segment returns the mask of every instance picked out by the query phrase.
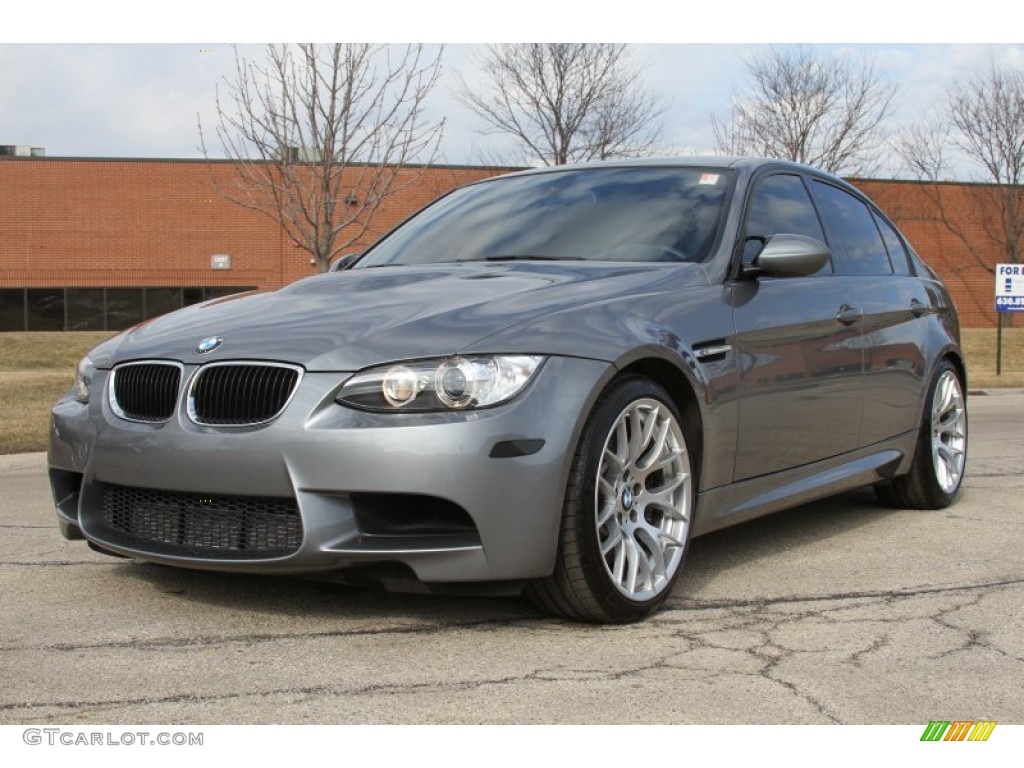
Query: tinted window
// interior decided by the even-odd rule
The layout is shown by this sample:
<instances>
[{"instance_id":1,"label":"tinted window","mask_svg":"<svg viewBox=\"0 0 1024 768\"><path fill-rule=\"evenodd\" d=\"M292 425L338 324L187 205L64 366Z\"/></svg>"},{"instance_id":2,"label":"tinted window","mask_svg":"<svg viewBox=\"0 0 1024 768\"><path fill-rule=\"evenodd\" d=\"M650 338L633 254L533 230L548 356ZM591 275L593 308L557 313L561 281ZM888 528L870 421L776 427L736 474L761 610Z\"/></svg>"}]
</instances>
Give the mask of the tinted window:
<instances>
[{"instance_id":1,"label":"tinted window","mask_svg":"<svg viewBox=\"0 0 1024 768\"><path fill-rule=\"evenodd\" d=\"M147 319L182 308L182 290L178 288L146 288L145 293L145 306Z\"/></svg>"},{"instance_id":2,"label":"tinted window","mask_svg":"<svg viewBox=\"0 0 1024 768\"><path fill-rule=\"evenodd\" d=\"M881 234L890 258L894 273L905 275L911 274L910 268L906 251L901 239L892 226L882 218L875 216L875 220Z\"/></svg>"},{"instance_id":3,"label":"tinted window","mask_svg":"<svg viewBox=\"0 0 1024 768\"><path fill-rule=\"evenodd\" d=\"M99 288L67 289L67 330L77 331L105 330L104 305L104 288Z\"/></svg>"},{"instance_id":4,"label":"tinted window","mask_svg":"<svg viewBox=\"0 0 1024 768\"><path fill-rule=\"evenodd\" d=\"M745 233L748 238L766 238L779 233L803 235L825 242L826 238L808 193L800 177L787 174L769 176L759 182L753 194L748 211ZM744 262L750 263L764 243L759 239L748 243L744 250ZM829 272L830 268L827 264L822 271Z\"/></svg>"},{"instance_id":5,"label":"tinted window","mask_svg":"<svg viewBox=\"0 0 1024 768\"><path fill-rule=\"evenodd\" d=\"M0 331L25 331L25 304L24 289L0 289Z\"/></svg>"},{"instance_id":6,"label":"tinted window","mask_svg":"<svg viewBox=\"0 0 1024 768\"><path fill-rule=\"evenodd\" d=\"M0 331L120 330L143 321L143 306L146 319L204 300L254 290L254 287L233 286L229 287L151 288L84 288L0 289Z\"/></svg>"},{"instance_id":7,"label":"tinted window","mask_svg":"<svg viewBox=\"0 0 1024 768\"><path fill-rule=\"evenodd\" d=\"M111 330L121 330L137 324L143 320L143 300L142 289L107 289L107 328Z\"/></svg>"},{"instance_id":8,"label":"tinted window","mask_svg":"<svg viewBox=\"0 0 1024 768\"><path fill-rule=\"evenodd\" d=\"M815 180L815 195L821 215L830 233L830 246L837 257L836 266L837 271L848 274L888 274L892 272L886 249L871 212L865 204L850 194L834 186Z\"/></svg>"},{"instance_id":9,"label":"tinted window","mask_svg":"<svg viewBox=\"0 0 1024 768\"><path fill-rule=\"evenodd\" d=\"M701 261L708 256L716 238L732 175L726 170L674 168L613 168L609 169L565 171L499 179L460 189L422 211L372 249L356 268L398 264L419 264L524 257L613 261Z\"/></svg>"},{"instance_id":10,"label":"tinted window","mask_svg":"<svg viewBox=\"0 0 1024 768\"><path fill-rule=\"evenodd\" d=\"M202 302L204 299L202 288L190 287L182 288L182 295L183 307Z\"/></svg>"},{"instance_id":11,"label":"tinted window","mask_svg":"<svg viewBox=\"0 0 1024 768\"><path fill-rule=\"evenodd\" d=\"M64 289L30 289L26 290L27 298L27 331L59 331L64 329Z\"/></svg>"},{"instance_id":12,"label":"tinted window","mask_svg":"<svg viewBox=\"0 0 1024 768\"><path fill-rule=\"evenodd\" d=\"M758 183L751 201L746 228L747 236L767 237L778 233L797 234L815 238L824 242L825 238L817 215L801 179L793 175L773 175Z\"/></svg>"}]
</instances>

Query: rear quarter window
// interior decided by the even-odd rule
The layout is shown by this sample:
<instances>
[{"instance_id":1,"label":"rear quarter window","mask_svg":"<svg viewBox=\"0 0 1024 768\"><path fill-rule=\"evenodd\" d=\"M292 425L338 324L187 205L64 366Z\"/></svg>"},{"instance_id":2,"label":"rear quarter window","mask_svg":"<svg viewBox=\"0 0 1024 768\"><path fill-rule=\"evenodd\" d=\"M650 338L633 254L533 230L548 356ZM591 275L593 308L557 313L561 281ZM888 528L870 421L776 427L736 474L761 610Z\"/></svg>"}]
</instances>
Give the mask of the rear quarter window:
<instances>
[{"instance_id":1,"label":"rear quarter window","mask_svg":"<svg viewBox=\"0 0 1024 768\"><path fill-rule=\"evenodd\" d=\"M912 274L907 252L902 240L893 227L884 219L876 215L875 220L887 250L894 273L901 275L908 275Z\"/></svg>"}]
</instances>

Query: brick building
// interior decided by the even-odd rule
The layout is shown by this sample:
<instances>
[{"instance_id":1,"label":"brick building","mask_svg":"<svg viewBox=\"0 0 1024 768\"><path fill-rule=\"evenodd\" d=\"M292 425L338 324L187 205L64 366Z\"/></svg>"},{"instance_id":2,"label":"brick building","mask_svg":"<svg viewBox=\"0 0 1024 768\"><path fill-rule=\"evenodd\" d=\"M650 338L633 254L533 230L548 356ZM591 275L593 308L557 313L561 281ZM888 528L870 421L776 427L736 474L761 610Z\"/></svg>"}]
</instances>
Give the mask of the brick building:
<instances>
[{"instance_id":1,"label":"brick building","mask_svg":"<svg viewBox=\"0 0 1024 768\"><path fill-rule=\"evenodd\" d=\"M991 234L998 229L994 221L998 215L999 205L994 198L1003 194L1022 194L1021 188L1001 188L985 184L957 183L924 184L919 182L892 180L850 180L853 184L874 200L896 223L917 252L940 276L950 291L957 306L962 326L970 328L994 328L998 322L994 293L995 288L994 265L1009 260L995 243ZM1007 326L1013 320L1011 316L1006 319Z\"/></svg>"},{"instance_id":2,"label":"brick building","mask_svg":"<svg viewBox=\"0 0 1024 768\"><path fill-rule=\"evenodd\" d=\"M274 289L313 272L309 257L268 217L225 201L215 192L211 176L228 185L238 170L234 163L194 160L89 159L0 156L0 330L119 329L180 306L243 289ZM921 255L940 273L954 294L964 327L992 327L995 323L992 275L934 214L936 192L941 193L945 211L964 231L984 242L984 233L974 219L985 185L950 184L930 187L912 182L869 180L854 182L891 214ZM504 168L437 166L426 169L406 169L398 184L403 188L374 215L374 232L354 247L363 247L413 211L454 186L494 175ZM992 248L980 258L990 265L1002 259Z\"/></svg>"}]
</instances>

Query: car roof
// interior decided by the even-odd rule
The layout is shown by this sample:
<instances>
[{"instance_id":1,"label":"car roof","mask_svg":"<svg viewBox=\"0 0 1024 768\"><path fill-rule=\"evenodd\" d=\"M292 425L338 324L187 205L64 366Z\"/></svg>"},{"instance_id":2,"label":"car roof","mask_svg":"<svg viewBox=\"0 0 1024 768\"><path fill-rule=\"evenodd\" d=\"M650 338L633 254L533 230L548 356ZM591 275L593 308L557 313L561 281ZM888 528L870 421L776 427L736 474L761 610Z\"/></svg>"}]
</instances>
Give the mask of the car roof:
<instances>
[{"instance_id":1,"label":"car roof","mask_svg":"<svg viewBox=\"0 0 1024 768\"><path fill-rule=\"evenodd\" d=\"M522 170L505 176L533 175L563 171L603 168L634 167L674 167L724 169L734 169L751 173L760 168L770 166L774 168L788 168L794 171L809 172L824 176L833 176L822 170L790 161L777 159L718 155L699 155L697 156L681 156L607 159L576 164L549 166Z\"/></svg>"}]
</instances>

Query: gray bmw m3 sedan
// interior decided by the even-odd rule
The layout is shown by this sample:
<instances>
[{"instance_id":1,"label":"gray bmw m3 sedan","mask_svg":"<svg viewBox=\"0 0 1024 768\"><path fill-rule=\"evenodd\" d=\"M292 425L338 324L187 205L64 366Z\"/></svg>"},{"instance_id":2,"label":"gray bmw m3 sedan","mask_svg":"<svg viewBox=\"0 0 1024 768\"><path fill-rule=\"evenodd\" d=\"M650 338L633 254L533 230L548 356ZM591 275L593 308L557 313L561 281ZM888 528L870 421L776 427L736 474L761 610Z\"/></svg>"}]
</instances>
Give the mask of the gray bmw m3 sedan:
<instances>
[{"instance_id":1,"label":"gray bmw m3 sedan","mask_svg":"<svg viewBox=\"0 0 1024 768\"><path fill-rule=\"evenodd\" d=\"M521 590L555 614L592 622L637 621L662 604L685 567L688 544L695 536L858 486L873 486L883 504L930 510L951 504L960 490L967 450L966 376L955 309L945 287L886 216L856 189L834 177L790 162L721 158L600 162L510 174L459 188L426 207L341 268L274 290L206 302L145 322L96 347L80 363L74 388L54 407L48 461L58 520L63 534L111 554L196 569L410 582L441 590L456 585Z\"/></svg>"}]
</instances>

